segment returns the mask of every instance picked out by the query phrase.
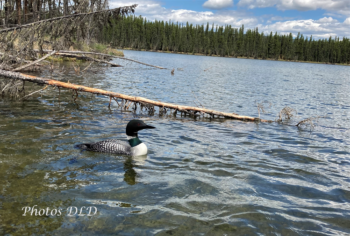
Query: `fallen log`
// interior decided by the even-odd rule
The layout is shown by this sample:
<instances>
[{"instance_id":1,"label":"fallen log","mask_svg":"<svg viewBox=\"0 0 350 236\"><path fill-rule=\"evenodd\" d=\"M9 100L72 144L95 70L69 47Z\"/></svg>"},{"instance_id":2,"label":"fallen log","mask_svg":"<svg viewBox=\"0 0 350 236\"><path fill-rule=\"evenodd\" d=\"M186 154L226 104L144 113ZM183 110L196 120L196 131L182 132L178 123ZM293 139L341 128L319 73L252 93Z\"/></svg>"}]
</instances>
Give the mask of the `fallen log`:
<instances>
[{"instance_id":1,"label":"fallen log","mask_svg":"<svg viewBox=\"0 0 350 236\"><path fill-rule=\"evenodd\" d=\"M208 115L234 119L248 121L273 122L269 120L265 120L258 118L251 117L238 115L234 113L228 113L202 108L188 106L184 106L156 101L141 97L136 97L122 94L94 88L68 83L62 82L55 80L38 77L21 73L2 70L0 68L0 75L4 77L26 81L33 82L39 84L44 84L54 86L59 88L61 87L71 89L76 91L80 91L107 96L111 98L118 98L123 99L130 102L138 103L142 106L149 107L156 106L163 110L166 109L174 109L174 116L177 112L193 114L199 113L204 114L208 114Z\"/></svg>"},{"instance_id":2,"label":"fallen log","mask_svg":"<svg viewBox=\"0 0 350 236\"><path fill-rule=\"evenodd\" d=\"M89 54L103 56L117 58L124 60L126 60L141 64L148 66L157 68L162 69L167 69L162 67L161 67L145 63L141 62L131 59L118 56L111 55L102 53L89 52L81 51L68 51L62 50L59 52L63 53L80 54ZM52 50L42 50L43 52L48 53L52 52ZM38 50L33 50L38 52L40 51Z\"/></svg>"},{"instance_id":3,"label":"fallen log","mask_svg":"<svg viewBox=\"0 0 350 236\"><path fill-rule=\"evenodd\" d=\"M59 56L69 57L73 57L82 59L92 61L96 61L96 62L108 64L112 66L113 67L123 67L123 66L103 60L96 59L92 57L88 57L83 55L78 56L73 54L67 53L58 52L54 53L51 52L50 54L61 55ZM48 53L47 55L49 55Z\"/></svg>"}]
</instances>

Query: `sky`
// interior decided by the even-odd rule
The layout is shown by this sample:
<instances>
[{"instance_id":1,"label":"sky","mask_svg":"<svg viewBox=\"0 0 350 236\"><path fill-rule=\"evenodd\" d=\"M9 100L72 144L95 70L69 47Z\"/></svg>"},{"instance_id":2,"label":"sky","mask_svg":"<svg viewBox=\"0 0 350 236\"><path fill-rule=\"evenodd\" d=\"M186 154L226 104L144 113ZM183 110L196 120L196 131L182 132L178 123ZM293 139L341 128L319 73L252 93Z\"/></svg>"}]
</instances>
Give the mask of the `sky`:
<instances>
[{"instance_id":1,"label":"sky","mask_svg":"<svg viewBox=\"0 0 350 236\"><path fill-rule=\"evenodd\" d=\"M208 23L221 26L230 25L234 27L239 27L244 24L245 29L255 29L257 26L260 32L270 33L271 31L280 34L287 34L292 33L295 37L299 32L306 36L316 38L327 38L336 36L341 38L345 37L350 38L350 0L158 0L110 0L109 7L113 8L135 4L138 4L135 10L135 16L141 15L151 21L158 20L178 22L181 23L204 24Z\"/></svg>"}]
</instances>

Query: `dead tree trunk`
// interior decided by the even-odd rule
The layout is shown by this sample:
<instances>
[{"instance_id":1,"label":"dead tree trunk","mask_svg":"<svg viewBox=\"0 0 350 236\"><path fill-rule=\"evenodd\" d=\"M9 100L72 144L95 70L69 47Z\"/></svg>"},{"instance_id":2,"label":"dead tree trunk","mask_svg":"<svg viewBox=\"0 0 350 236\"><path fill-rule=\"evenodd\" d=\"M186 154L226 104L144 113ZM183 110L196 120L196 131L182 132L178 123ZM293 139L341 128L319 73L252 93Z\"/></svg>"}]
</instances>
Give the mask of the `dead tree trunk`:
<instances>
[{"instance_id":1,"label":"dead tree trunk","mask_svg":"<svg viewBox=\"0 0 350 236\"><path fill-rule=\"evenodd\" d=\"M63 9L64 11L63 12L64 16L68 15L68 0L63 0Z\"/></svg>"},{"instance_id":2,"label":"dead tree trunk","mask_svg":"<svg viewBox=\"0 0 350 236\"><path fill-rule=\"evenodd\" d=\"M9 8L9 0L5 0L4 10L5 12L5 25L3 26L7 27L8 23Z\"/></svg>"},{"instance_id":3,"label":"dead tree trunk","mask_svg":"<svg viewBox=\"0 0 350 236\"><path fill-rule=\"evenodd\" d=\"M33 22L37 21L38 20L37 15L37 8L38 0L33 0L32 4L33 14Z\"/></svg>"},{"instance_id":4,"label":"dead tree trunk","mask_svg":"<svg viewBox=\"0 0 350 236\"><path fill-rule=\"evenodd\" d=\"M17 24L20 25L21 23L21 11L22 7L21 4L21 0L16 0L17 12Z\"/></svg>"}]
</instances>

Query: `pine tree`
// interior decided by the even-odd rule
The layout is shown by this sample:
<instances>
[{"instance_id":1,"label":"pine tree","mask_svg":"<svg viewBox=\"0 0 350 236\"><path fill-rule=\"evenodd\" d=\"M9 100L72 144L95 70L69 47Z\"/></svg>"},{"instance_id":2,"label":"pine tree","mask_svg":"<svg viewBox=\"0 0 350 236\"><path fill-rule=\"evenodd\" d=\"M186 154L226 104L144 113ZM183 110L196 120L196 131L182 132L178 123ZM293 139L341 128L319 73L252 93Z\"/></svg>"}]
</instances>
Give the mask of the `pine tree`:
<instances>
[{"instance_id":1,"label":"pine tree","mask_svg":"<svg viewBox=\"0 0 350 236\"><path fill-rule=\"evenodd\" d=\"M270 32L270 36L268 38L268 52L267 57L269 58L273 58L275 55L275 38L273 36L272 32Z\"/></svg>"},{"instance_id":2,"label":"pine tree","mask_svg":"<svg viewBox=\"0 0 350 236\"><path fill-rule=\"evenodd\" d=\"M280 58L281 48L281 43L279 35L278 35L276 31L274 38L275 46L274 52L275 54L274 58L277 60Z\"/></svg>"}]
</instances>

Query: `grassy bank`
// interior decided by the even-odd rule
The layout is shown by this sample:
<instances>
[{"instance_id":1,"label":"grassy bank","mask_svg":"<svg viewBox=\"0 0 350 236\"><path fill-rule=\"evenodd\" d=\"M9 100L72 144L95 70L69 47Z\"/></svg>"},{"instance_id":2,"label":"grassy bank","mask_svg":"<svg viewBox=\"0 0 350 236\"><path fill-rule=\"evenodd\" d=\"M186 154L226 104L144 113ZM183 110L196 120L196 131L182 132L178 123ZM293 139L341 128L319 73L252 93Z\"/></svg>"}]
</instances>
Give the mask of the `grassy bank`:
<instances>
[{"instance_id":1,"label":"grassy bank","mask_svg":"<svg viewBox=\"0 0 350 236\"><path fill-rule=\"evenodd\" d=\"M124 53L121 51L104 44L98 43L90 43L89 45L85 43L80 41L81 42L73 42L73 43L72 47L71 45L68 50L73 51L78 51L93 52L107 54L113 56L119 56L124 57ZM47 60L58 61L79 61L80 59L59 56L59 57L55 56L51 56L47 58L49 59ZM43 47L44 50L52 50L51 44L46 46L47 47ZM34 49L38 50L39 48L37 43L34 43ZM15 45L16 47L16 43L15 41Z\"/></svg>"},{"instance_id":2,"label":"grassy bank","mask_svg":"<svg viewBox=\"0 0 350 236\"><path fill-rule=\"evenodd\" d=\"M78 51L93 52L107 54L113 56L119 56L124 57L124 53L114 48L112 48L107 45L102 44L98 43L93 43L89 45L80 43L79 44L73 43L75 44L68 49L71 51ZM47 58L52 61L82 61L81 59L66 57L58 56L60 57L54 56Z\"/></svg>"},{"instance_id":3,"label":"grassy bank","mask_svg":"<svg viewBox=\"0 0 350 236\"><path fill-rule=\"evenodd\" d=\"M124 56L124 54L123 52L104 44L98 43L92 43L89 45L88 45L85 43L78 42L80 43L74 42L73 46L70 47L69 50L74 51L74 50L81 51L94 52L98 53L102 53L111 55L116 56Z\"/></svg>"}]
</instances>

